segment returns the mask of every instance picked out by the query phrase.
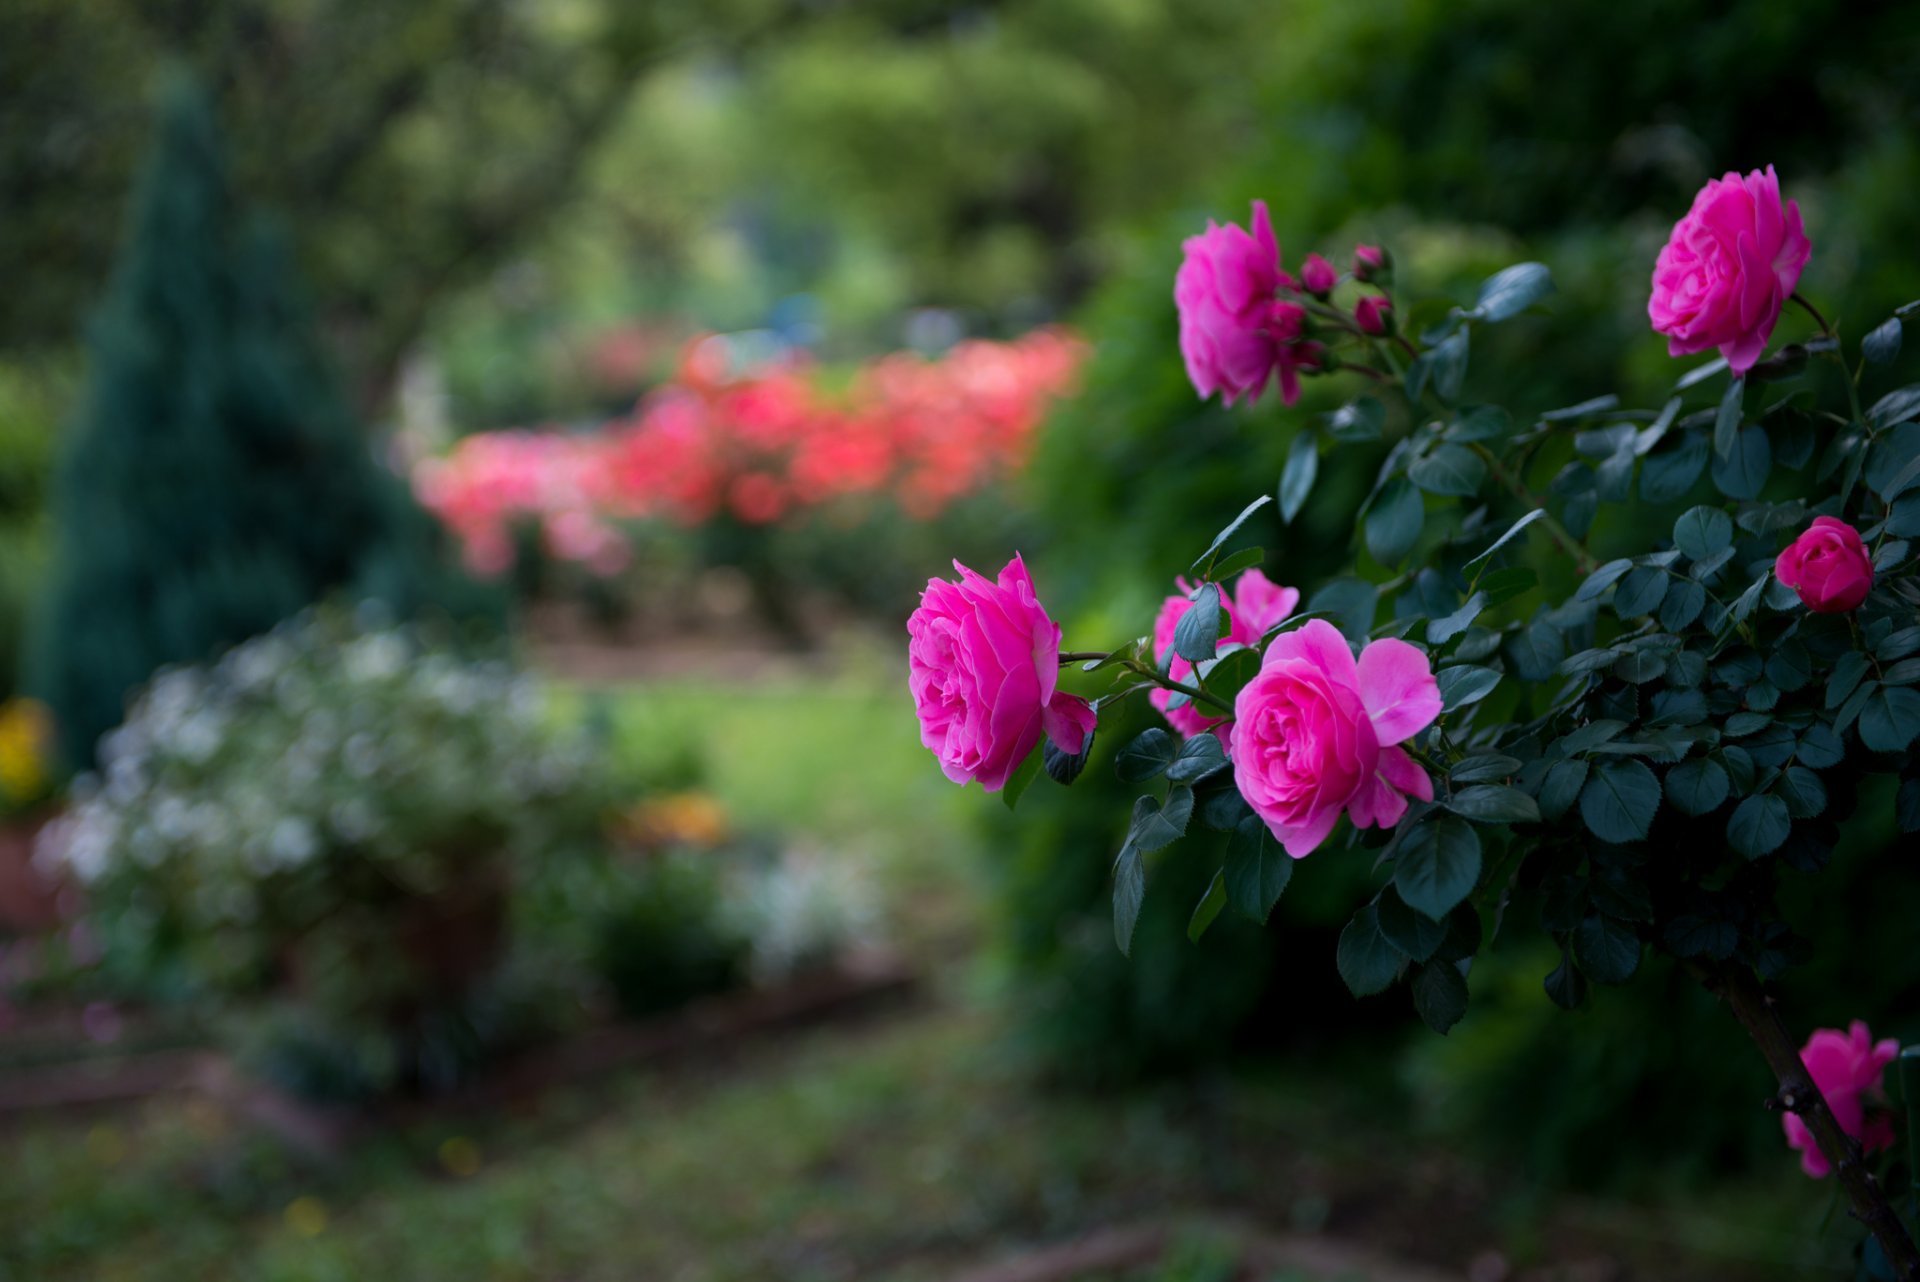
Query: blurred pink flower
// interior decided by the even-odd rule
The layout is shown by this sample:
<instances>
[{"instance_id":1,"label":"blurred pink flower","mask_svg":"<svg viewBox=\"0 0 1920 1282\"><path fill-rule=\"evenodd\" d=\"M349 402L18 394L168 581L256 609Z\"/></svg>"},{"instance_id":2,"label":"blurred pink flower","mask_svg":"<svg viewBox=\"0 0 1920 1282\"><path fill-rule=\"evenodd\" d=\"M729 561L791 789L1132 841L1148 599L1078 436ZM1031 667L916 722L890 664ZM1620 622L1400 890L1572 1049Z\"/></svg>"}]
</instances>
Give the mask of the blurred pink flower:
<instances>
[{"instance_id":1,"label":"blurred pink flower","mask_svg":"<svg viewBox=\"0 0 1920 1282\"><path fill-rule=\"evenodd\" d=\"M1833 1028L1814 1031L1802 1051L1802 1061L1843 1131L1858 1141L1867 1154L1891 1147L1896 1139L1891 1118L1881 1111L1868 1116L1865 1097L1881 1093L1884 1070L1899 1054L1899 1043L1892 1038L1874 1042L1867 1025L1856 1019L1845 1033ZM1800 1116L1789 1111L1781 1117L1789 1147L1800 1152L1803 1171L1812 1178L1824 1178L1832 1167L1817 1145L1812 1134Z\"/></svg>"},{"instance_id":2,"label":"blurred pink flower","mask_svg":"<svg viewBox=\"0 0 1920 1282\"><path fill-rule=\"evenodd\" d=\"M1255 567L1240 574L1230 595L1222 592L1222 605L1230 626L1222 642L1256 647L1268 629L1288 618L1300 599L1298 589L1276 585ZM1208 716L1190 703L1171 709L1172 692L1157 688L1148 692L1149 701L1180 734L1188 737L1211 729L1223 735L1228 718ZM1153 642L1155 661L1171 649L1177 624L1193 605L1188 595L1195 587L1183 578L1176 581L1180 592L1165 598L1155 622ZM1167 673L1177 681L1190 682L1194 665L1174 654Z\"/></svg>"}]
</instances>

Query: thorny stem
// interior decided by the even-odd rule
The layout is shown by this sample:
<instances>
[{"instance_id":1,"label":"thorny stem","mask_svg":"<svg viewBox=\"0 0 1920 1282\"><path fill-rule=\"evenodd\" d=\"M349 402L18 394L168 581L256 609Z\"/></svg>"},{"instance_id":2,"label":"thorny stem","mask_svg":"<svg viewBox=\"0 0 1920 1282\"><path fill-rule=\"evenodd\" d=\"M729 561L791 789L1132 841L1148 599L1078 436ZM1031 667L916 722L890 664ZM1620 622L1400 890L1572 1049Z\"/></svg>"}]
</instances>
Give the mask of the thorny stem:
<instances>
[{"instance_id":1,"label":"thorny stem","mask_svg":"<svg viewBox=\"0 0 1920 1282\"><path fill-rule=\"evenodd\" d=\"M1543 501L1536 496L1517 475L1507 469L1497 456L1482 444L1475 442L1468 446L1477 453L1498 481L1526 505L1543 513L1542 524L1564 552L1573 558L1583 572L1592 572L1599 563L1547 509Z\"/></svg>"},{"instance_id":2,"label":"thorny stem","mask_svg":"<svg viewBox=\"0 0 1920 1282\"><path fill-rule=\"evenodd\" d=\"M1711 968L1695 964L1695 976L1728 1005L1766 1061L1778 1084L1778 1092L1767 1104L1800 1115L1819 1148L1833 1168L1853 1214L1875 1237L1900 1282L1920 1282L1920 1253L1875 1176L1864 1163L1858 1142L1843 1130L1809 1074L1773 1000L1762 988L1748 968L1733 963Z\"/></svg>"},{"instance_id":3,"label":"thorny stem","mask_svg":"<svg viewBox=\"0 0 1920 1282\"><path fill-rule=\"evenodd\" d=\"M1820 328L1824 336L1837 339L1837 335L1832 326L1812 302L1797 292L1790 295L1789 301L1794 302L1809 314Z\"/></svg>"}]
</instances>

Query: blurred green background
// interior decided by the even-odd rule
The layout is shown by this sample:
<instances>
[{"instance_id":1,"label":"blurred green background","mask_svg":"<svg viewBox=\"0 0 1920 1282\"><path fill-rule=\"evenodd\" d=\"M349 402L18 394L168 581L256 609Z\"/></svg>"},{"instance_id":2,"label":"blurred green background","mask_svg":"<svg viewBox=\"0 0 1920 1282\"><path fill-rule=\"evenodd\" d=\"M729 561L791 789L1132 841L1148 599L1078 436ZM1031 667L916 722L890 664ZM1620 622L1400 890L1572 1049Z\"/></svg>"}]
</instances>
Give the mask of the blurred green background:
<instances>
[{"instance_id":1,"label":"blurred green background","mask_svg":"<svg viewBox=\"0 0 1920 1282\"><path fill-rule=\"evenodd\" d=\"M1631 1277L1835 1276L1848 1243L1756 1107L1766 1078L1714 1002L1662 970L1562 1016L1538 992L1551 958L1495 952L1474 972L1475 1008L1445 1041L1414 1027L1395 997L1354 1004L1332 971L1332 939L1369 870L1331 856L1304 865L1267 930L1225 920L1196 947L1183 932L1204 861L1157 867L1131 960L1111 948L1107 876L1127 797L1099 760L1071 791L1036 787L1016 821L976 793L954 795L915 744L898 638L915 586L956 552L988 571L1018 545L1075 649L1135 636L1207 535L1278 477L1294 424L1342 397L1326 379L1293 411L1198 402L1179 363L1170 285L1182 237L1266 199L1288 261L1386 243L1409 295L1466 297L1482 275L1523 257L1551 264L1559 292L1476 351L1471 379L1524 413L1611 391L1651 401L1675 372L1643 310L1653 255L1706 177L1774 163L1815 244L1803 287L1852 335L1920 293L1911 208L1920 177L1920 14L1908 7L1806 2L1039 0L1001 4L366 0L9 0L0 25L0 689L52 707L44 783L9 808L37 821L162 664L199 663L319 602L383 601L387 618L427 618L451 653L513 656L538 673L554 725L603 746L619 805L696 790L772 843L854 852L931 998L908 1016L759 1051L744 1068L636 1074L539 1115L396 1132L342 1165L313 1168L198 1107L163 1101L114 1117L27 1116L0 1199L0 1277L937 1277L994 1252L1140 1216L1234 1209L1273 1229L1364 1236L1457 1272L1491 1251L1510 1277L1599 1257ZM1027 467L945 521L640 534L625 578L584 584L533 558L506 580L471 582L401 473L468 432L551 423L589 430L675 377L683 342L705 332L803 353L828 387L885 353L1016 335L1067 323L1092 345L1075 394L1047 416ZM739 941L705 928L713 885L618 871L525 889L529 967L598 983L638 1010L745 979ZM1782 987L1797 1028L1870 1018L1878 1034L1920 1038L1920 989L1906 932L1852 928L1920 914L1920 867L1864 819L1804 895L1806 933L1849 940ZM1268 575L1309 589L1345 558L1347 510L1379 460L1362 447L1325 459L1318 490L1291 530L1263 517ZM16 1035L40 1004L156 1004L75 966L18 985ZM809 627L763 618L768 588L848 585ZM89 909L66 905L55 929L63 959ZM40 945L46 922L12 925L10 946ZM632 976L697 975L662 996ZM478 1144L481 1165L445 1157L451 1137Z\"/></svg>"}]
</instances>

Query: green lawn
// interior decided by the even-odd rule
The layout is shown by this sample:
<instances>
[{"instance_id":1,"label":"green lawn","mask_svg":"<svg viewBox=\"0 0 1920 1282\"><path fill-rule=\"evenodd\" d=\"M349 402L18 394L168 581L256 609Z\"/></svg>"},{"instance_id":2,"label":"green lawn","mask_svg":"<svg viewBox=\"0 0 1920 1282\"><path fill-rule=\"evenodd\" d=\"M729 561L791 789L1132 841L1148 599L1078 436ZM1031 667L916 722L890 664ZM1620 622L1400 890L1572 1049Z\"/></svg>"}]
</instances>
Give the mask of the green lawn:
<instances>
[{"instance_id":1,"label":"green lawn","mask_svg":"<svg viewBox=\"0 0 1920 1282\"><path fill-rule=\"evenodd\" d=\"M775 681L741 689L706 681L604 692L613 750L660 764L675 741L696 745L713 789L737 815L865 854L896 909L899 937L930 973L927 1000L907 1013L775 1039L724 1065L641 1072L548 1097L536 1113L424 1128L366 1147L335 1168L307 1166L242 1133L206 1102L159 1102L132 1114L44 1120L0 1138L0 1279L408 1279L669 1279L686 1282L936 1279L1015 1244L1054 1240L1087 1227L1233 1211L1278 1229L1323 1229L1459 1266L1475 1251L1498 1244L1515 1259L1619 1253L1644 1263L1643 1277L1762 1278L1833 1276L1786 1267L1820 1213L1819 1197L1783 1178L1719 1191L1718 1201L1645 1199L1646 1205L1541 1196L1515 1173L1487 1172L1433 1144L1410 1140L1409 1105L1395 1066L1362 1047L1126 1095L1076 1095L1041 1090L1021 1072L1005 1012L968 962L982 914L968 812L995 803L946 784L922 751L896 675L864 665L843 679Z\"/></svg>"}]
</instances>

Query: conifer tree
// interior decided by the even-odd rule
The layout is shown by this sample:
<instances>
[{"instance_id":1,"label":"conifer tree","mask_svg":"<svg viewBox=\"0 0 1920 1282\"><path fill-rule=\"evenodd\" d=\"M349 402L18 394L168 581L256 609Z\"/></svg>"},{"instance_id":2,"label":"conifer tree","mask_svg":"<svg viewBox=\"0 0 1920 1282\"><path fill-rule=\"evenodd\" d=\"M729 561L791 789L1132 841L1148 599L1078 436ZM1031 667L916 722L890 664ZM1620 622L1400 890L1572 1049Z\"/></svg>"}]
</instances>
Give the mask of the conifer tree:
<instances>
[{"instance_id":1,"label":"conifer tree","mask_svg":"<svg viewBox=\"0 0 1920 1282\"><path fill-rule=\"evenodd\" d=\"M33 683L56 712L64 753L75 766L90 762L98 736L121 721L127 695L165 663L202 661L338 589L357 590L370 575L408 613L435 590L425 524L414 519L398 481L375 461L326 365L281 237L260 221L243 218L230 191L213 109L197 85L179 75L162 92L156 140L133 197L128 229L108 292L90 333L88 373L79 411L67 434L54 489L55 553L33 640Z\"/></svg>"}]
</instances>

